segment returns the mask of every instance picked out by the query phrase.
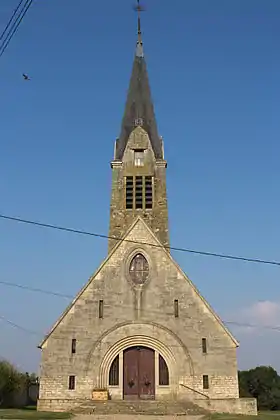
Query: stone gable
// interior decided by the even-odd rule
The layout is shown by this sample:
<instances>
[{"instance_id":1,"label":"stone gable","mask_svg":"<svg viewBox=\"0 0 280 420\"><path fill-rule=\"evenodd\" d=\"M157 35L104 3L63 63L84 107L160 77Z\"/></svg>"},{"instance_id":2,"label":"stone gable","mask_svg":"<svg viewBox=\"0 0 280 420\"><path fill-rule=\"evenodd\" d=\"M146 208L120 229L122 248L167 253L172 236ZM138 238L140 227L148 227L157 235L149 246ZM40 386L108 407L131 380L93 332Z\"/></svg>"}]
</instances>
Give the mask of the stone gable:
<instances>
[{"instance_id":1,"label":"stone gable","mask_svg":"<svg viewBox=\"0 0 280 420\"><path fill-rule=\"evenodd\" d=\"M178 324L184 323L184 327L194 329L205 337L209 336L206 330L216 328L216 338L212 331L212 339L227 340L228 346L235 347L238 343L233 337L198 291L192 282L183 272L162 246L144 221L139 217L121 242L117 244L108 257L101 265L52 329L50 336L46 338L47 342L53 333L57 333L58 326L62 328L69 323L73 326L73 318L77 312L84 312L85 307L88 315L94 319L98 319L98 305L92 306L92 302L104 301L104 318L111 304L114 308L113 322L119 315L121 321L129 316L132 321L136 319L150 319L154 316L158 319L164 319L176 329ZM148 261L150 271L147 283L141 288L135 287L130 280L128 270L129 262L136 253L142 253ZM174 300L178 300L179 312L178 320L173 317ZM44 340L42 347L47 344ZM208 322L207 328L203 325ZM100 325L99 319L96 325ZM209 329L209 323L213 324ZM162 312L164 307L166 313ZM104 319L100 322L105 323Z\"/></svg>"},{"instance_id":2,"label":"stone gable","mask_svg":"<svg viewBox=\"0 0 280 420\"><path fill-rule=\"evenodd\" d=\"M60 319L42 345L42 360L40 390L41 407L44 401L52 398L68 400L80 398L90 398L92 389L98 387L109 388L112 398L122 398L122 376L121 372L119 386L110 388L108 381L110 367L115 357L128 347L142 345L155 349L157 357L163 356L169 369L170 381L168 386L160 386L157 380L156 387L157 398L170 397L175 394L178 398L186 396L197 398L203 394L205 398L238 398L236 351L237 343L193 285L162 246L151 230L142 219L138 218L133 224L122 242L118 243L107 258ZM149 265L149 274L145 285L135 285L131 280L129 274L129 264L132 258L139 253L144 255ZM68 379L70 375L76 376L76 390L68 390ZM203 375L208 375L210 384L209 389L203 389ZM71 342L73 338L77 341L76 354L71 354ZM203 354L201 342L203 337L207 340L207 354ZM178 300L178 317L174 317L174 300ZM103 301L103 318L99 318L99 301Z\"/></svg>"}]
</instances>

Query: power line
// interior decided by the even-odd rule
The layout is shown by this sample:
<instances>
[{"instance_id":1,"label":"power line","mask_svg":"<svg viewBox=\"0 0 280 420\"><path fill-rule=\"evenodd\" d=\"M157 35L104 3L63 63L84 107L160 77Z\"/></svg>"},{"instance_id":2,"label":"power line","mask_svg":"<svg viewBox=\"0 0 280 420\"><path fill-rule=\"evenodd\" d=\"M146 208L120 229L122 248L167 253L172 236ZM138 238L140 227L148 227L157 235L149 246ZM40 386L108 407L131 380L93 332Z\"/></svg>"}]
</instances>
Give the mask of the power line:
<instances>
[{"instance_id":1,"label":"power line","mask_svg":"<svg viewBox=\"0 0 280 420\"><path fill-rule=\"evenodd\" d=\"M46 335L45 334L25 328L11 321L5 317L1 315L0 314L0 319L13 327L31 335L37 335L41 337L41 338ZM201 346L188 346L189 351L190 350L195 349L201 349ZM211 346L211 350L224 348L224 349L229 347L222 346L224 347L215 346ZM181 348L181 346L179 345L169 344L169 347L174 348ZM61 337L55 337L52 339L61 340ZM85 354L88 355L88 352L84 353L78 353L81 355ZM91 340L91 337L88 337L87 340Z\"/></svg>"},{"instance_id":2,"label":"power line","mask_svg":"<svg viewBox=\"0 0 280 420\"><path fill-rule=\"evenodd\" d=\"M38 292L44 294L51 295L64 298L71 299L74 297L72 296L63 294L58 292L54 292L38 288L35 288L28 286L15 283L3 281L0 280L0 284L7 286L14 287L30 291L34 292Z\"/></svg>"},{"instance_id":3,"label":"power line","mask_svg":"<svg viewBox=\"0 0 280 420\"><path fill-rule=\"evenodd\" d=\"M74 299L75 296L71 295L64 294L48 290L36 288L28 287L30 286L10 282L0 281L0 284L6 285L34 292L51 295L57 296L69 299ZM280 326L244 323L236 321L232 321L220 320L225 324L237 326L242 327L262 329L267 329L276 331L280 331ZM168 313L159 310L153 309L147 309L146 307L145 312L151 313L153 314L168 315ZM132 305L118 304L114 304L113 307L119 307L131 309L135 309ZM192 320L197 320L201 318L197 318L191 317ZM41 335L44 333L37 333ZM104 307L109 306L108 304ZM10 322L12 325L14 323Z\"/></svg>"},{"instance_id":4,"label":"power line","mask_svg":"<svg viewBox=\"0 0 280 420\"><path fill-rule=\"evenodd\" d=\"M10 25L16 14L24 0L20 0L19 4L18 5L14 11L11 17L3 31L0 37L0 41L2 40Z\"/></svg>"},{"instance_id":5,"label":"power line","mask_svg":"<svg viewBox=\"0 0 280 420\"><path fill-rule=\"evenodd\" d=\"M32 330L28 328L22 326L10 320L2 315L0 315L0 320L1 320L9 325L26 333L27 334L31 335L35 335L42 338L47 336L46 335L46 334L42 332ZM280 326L273 326L267 325L265 326L253 324L241 323L228 321L227 323L230 323L241 327L254 328L258 329L271 330L275 331L280 332ZM181 347L178 345L172 345L169 347ZM54 337L55 339L59 340L62 338L60 337ZM215 347L211 346L212 350L214 348L222 348L220 347ZM190 349L197 348L195 347L190 347ZM196 347L200 349L200 346Z\"/></svg>"},{"instance_id":6,"label":"power line","mask_svg":"<svg viewBox=\"0 0 280 420\"><path fill-rule=\"evenodd\" d=\"M33 2L33 0L26 0L26 1L18 16L9 31L7 35L2 43L0 47L0 57L2 56L10 43L12 39L19 27L22 21Z\"/></svg>"},{"instance_id":7,"label":"power line","mask_svg":"<svg viewBox=\"0 0 280 420\"><path fill-rule=\"evenodd\" d=\"M218 257L216 258L235 260L239 261L256 263L269 265L280 266L280 261L267 260L254 258L249 258L240 256L236 256L227 254L223 254L205 251L202 251L184 248L167 246L160 245L144 242L140 242L135 240L125 239L87 231L64 227L56 225L29 220L0 214L0 218L7 220L14 221L31 225L47 228L83 235L118 241L131 243L141 245L145 245L150 246L156 248L164 248L170 250L182 252L195 254L205 256Z\"/></svg>"},{"instance_id":8,"label":"power line","mask_svg":"<svg viewBox=\"0 0 280 420\"><path fill-rule=\"evenodd\" d=\"M29 333L27 334L39 335L41 336L42 334L40 333L29 329L21 326L16 323L13 322L8 319L2 315L0 315L0 320L1 320L15 328L16 328L23 331L24 332Z\"/></svg>"},{"instance_id":9,"label":"power line","mask_svg":"<svg viewBox=\"0 0 280 420\"><path fill-rule=\"evenodd\" d=\"M26 0L26 1L16 19L12 25L5 38L0 46L0 57L2 56L10 43L13 37L17 31L22 21L33 2L33 0ZM11 22L16 13L22 2L20 2L20 3L11 19ZM8 28L3 31L6 32Z\"/></svg>"}]
</instances>

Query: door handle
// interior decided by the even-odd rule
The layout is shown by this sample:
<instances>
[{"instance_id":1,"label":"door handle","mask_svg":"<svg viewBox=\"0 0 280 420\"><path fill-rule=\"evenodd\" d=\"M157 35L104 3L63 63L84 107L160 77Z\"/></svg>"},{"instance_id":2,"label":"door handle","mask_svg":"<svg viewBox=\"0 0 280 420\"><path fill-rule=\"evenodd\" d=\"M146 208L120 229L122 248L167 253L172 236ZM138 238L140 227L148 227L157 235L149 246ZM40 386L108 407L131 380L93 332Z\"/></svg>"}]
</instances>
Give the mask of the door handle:
<instances>
[{"instance_id":1,"label":"door handle","mask_svg":"<svg viewBox=\"0 0 280 420\"><path fill-rule=\"evenodd\" d=\"M131 389L134 385L134 381L132 380L131 379L128 383L128 384Z\"/></svg>"}]
</instances>

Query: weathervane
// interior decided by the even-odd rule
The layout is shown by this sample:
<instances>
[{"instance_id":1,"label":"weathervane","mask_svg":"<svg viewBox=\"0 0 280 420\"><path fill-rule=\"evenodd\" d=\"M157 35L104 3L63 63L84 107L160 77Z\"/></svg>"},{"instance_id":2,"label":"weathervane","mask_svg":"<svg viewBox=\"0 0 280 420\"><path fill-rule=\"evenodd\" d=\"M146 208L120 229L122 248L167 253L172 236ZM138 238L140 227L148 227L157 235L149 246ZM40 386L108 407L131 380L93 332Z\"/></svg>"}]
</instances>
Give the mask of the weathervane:
<instances>
[{"instance_id":1,"label":"weathervane","mask_svg":"<svg viewBox=\"0 0 280 420\"><path fill-rule=\"evenodd\" d=\"M138 38L140 42L142 42L141 37L141 12L145 11L145 8L140 4L140 0L137 0L137 5L133 8L137 11L138 15Z\"/></svg>"}]
</instances>

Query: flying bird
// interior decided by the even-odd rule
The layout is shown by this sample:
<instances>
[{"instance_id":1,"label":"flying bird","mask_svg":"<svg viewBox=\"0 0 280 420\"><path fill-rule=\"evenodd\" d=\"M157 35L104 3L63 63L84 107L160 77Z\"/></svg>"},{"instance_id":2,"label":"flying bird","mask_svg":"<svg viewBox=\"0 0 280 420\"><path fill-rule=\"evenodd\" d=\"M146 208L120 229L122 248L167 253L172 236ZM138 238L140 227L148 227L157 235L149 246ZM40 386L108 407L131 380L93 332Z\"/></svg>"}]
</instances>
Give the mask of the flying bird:
<instances>
[{"instance_id":1,"label":"flying bird","mask_svg":"<svg viewBox=\"0 0 280 420\"><path fill-rule=\"evenodd\" d=\"M27 74L23 74L22 77L23 75L24 80L28 80L27 81L31 80Z\"/></svg>"}]
</instances>

